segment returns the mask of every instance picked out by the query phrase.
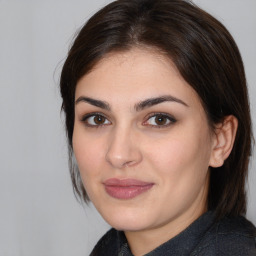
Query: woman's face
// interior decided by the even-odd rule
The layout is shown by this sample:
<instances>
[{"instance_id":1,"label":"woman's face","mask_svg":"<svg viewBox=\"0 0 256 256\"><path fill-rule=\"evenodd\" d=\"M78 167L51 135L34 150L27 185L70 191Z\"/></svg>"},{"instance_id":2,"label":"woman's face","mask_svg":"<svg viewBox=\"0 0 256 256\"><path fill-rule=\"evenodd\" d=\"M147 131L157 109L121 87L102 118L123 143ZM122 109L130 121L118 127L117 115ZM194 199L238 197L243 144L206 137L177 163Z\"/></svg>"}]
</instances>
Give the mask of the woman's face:
<instances>
[{"instance_id":1,"label":"woman's face","mask_svg":"<svg viewBox=\"0 0 256 256\"><path fill-rule=\"evenodd\" d=\"M170 60L151 50L133 49L127 52L119 53L112 53L98 63L92 71L80 79L77 85L75 97L75 120L73 138L73 148L78 164L82 180L89 197L102 216L109 224L117 229L128 231L140 231L167 227L180 228L181 230L202 214L206 209L209 175L208 168L211 162L214 137L208 124L205 112L195 91L186 83Z\"/></svg>"}]
</instances>

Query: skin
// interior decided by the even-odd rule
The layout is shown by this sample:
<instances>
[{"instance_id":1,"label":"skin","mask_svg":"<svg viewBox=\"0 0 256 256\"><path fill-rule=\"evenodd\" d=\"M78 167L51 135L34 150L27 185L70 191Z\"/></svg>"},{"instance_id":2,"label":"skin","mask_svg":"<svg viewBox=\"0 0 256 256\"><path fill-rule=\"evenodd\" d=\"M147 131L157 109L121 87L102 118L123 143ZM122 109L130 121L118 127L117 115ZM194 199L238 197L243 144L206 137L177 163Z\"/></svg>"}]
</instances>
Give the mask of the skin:
<instances>
[{"instance_id":1,"label":"skin","mask_svg":"<svg viewBox=\"0 0 256 256\"><path fill-rule=\"evenodd\" d=\"M208 125L206 114L196 93L181 76L170 59L153 50L144 50L135 48L127 52L109 54L96 65L92 71L81 78L77 85L75 97L77 102L75 106L75 120L73 138L73 147L84 186L91 200L104 219L112 226L119 230L124 230L131 249L134 255L142 255L152 250L176 235L182 231L207 210L206 205L209 180L209 166L217 166L222 163L216 162L216 148L219 141ZM124 200L111 197L105 190L103 182L110 178L116 178L123 179L130 178L153 183L153 187L149 190L132 199ZM136 108L140 102L165 95L175 97L175 101L166 101L140 109ZM80 98L87 97L107 103L108 110ZM96 112L103 116L99 120L94 116L86 119L85 115ZM166 117L159 122L155 113L165 113Z\"/></svg>"}]
</instances>

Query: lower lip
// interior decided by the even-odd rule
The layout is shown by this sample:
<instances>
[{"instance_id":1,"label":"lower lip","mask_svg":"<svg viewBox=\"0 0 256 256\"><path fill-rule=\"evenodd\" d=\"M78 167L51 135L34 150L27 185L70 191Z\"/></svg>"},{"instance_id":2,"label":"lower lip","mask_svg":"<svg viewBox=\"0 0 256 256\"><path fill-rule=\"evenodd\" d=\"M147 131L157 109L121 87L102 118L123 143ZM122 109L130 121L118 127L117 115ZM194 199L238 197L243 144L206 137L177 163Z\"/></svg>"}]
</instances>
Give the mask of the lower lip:
<instances>
[{"instance_id":1,"label":"lower lip","mask_svg":"<svg viewBox=\"0 0 256 256\"><path fill-rule=\"evenodd\" d=\"M112 197L118 199L131 199L136 197L146 192L152 188L153 186L153 184L146 184L148 185L139 186L141 185L127 186L119 186L109 185L105 185L105 189L108 194Z\"/></svg>"}]
</instances>

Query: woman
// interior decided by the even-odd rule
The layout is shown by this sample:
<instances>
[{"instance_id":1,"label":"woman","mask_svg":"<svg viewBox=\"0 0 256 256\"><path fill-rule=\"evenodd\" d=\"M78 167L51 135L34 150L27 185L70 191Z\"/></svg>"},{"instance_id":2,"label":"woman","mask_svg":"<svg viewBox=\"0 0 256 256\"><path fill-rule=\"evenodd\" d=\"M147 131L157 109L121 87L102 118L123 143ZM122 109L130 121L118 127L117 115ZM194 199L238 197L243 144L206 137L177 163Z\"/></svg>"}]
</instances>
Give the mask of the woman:
<instances>
[{"instance_id":1,"label":"woman","mask_svg":"<svg viewBox=\"0 0 256 256\"><path fill-rule=\"evenodd\" d=\"M235 43L228 31L214 18L190 2L179 0L119 0L108 5L93 16L80 31L70 50L62 71L60 85L70 152L70 168L74 189L78 196L85 201L91 200L101 215L113 228L98 243L90 255L256 255L255 240L256 228L242 216L246 211L246 197L245 186L251 149L252 131L246 83L242 59Z\"/></svg>"}]
</instances>

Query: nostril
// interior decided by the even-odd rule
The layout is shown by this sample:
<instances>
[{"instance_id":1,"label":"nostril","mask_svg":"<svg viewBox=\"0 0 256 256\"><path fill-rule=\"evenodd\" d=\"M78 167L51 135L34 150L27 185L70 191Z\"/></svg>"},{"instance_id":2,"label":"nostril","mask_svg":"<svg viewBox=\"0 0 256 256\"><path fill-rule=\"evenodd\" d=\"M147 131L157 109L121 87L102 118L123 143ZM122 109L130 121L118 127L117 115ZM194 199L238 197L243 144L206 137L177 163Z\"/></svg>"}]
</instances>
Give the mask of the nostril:
<instances>
[{"instance_id":1,"label":"nostril","mask_svg":"<svg viewBox=\"0 0 256 256\"><path fill-rule=\"evenodd\" d=\"M134 161L128 161L124 163L123 166L126 167L127 165L127 167L135 165L137 163Z\"/></svg>"},{"instance_id":2,"label":"nostril","mask_svg":"<svg viewBox=\"0 0 256 256\"><path fill-rule=\"evenodd\" d=\"M114 167L117 168L121 169L127 167L131 167L137 164L141 161L142 157L138 149L134 149L132 150L126 151L120 152L120 150L117 154L117 152L112 150L112 151L107 152L106 156L105 157L106 161Z\"/></svg>"}]
</instances>

